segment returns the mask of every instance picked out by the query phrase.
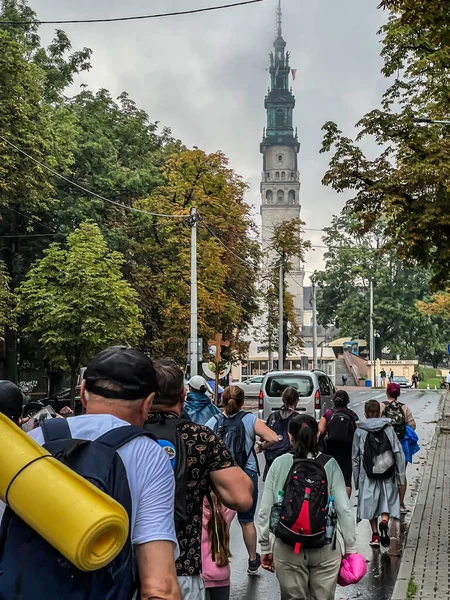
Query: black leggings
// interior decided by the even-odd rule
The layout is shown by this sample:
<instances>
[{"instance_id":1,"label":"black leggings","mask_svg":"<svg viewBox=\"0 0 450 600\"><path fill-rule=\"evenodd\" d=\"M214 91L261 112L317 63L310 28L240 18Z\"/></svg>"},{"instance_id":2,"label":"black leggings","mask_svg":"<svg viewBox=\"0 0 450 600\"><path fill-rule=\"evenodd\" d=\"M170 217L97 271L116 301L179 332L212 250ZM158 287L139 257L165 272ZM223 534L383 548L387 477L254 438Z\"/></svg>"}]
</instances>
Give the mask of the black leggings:
<instances>
[{"instance_id":1,"label":"black leggings","mask_svg":"<svg viewBox=\"0 0 450 600\"><path fill-rule=\"evenodd\" d=\"M206 600L229 600L230 596L230 586L226 586L224 587L214 587L206 589Z\"/></svg>"}]
</instances>

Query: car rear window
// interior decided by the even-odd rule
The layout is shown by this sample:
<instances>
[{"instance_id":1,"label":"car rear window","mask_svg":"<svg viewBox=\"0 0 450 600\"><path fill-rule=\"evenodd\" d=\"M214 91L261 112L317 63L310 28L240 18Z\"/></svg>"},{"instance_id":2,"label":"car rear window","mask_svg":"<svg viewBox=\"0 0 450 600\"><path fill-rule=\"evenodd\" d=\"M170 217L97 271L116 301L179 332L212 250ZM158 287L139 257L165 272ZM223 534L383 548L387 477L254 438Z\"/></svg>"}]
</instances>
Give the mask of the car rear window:
<instances>
[{"instance_id":1,"label":"car rear window","mask_svg":"<svg viewBox=\"0 0 450 600\"><path fill-rule=\"evenodd\" d=\"M267 378L265 389L267 396L277 398L281 397L284 391L288 387L292 387L298 391L300 397L309 397L313 392L314 387L312 378L305 375L275 375Z\"/></svg>"}]
</instances>

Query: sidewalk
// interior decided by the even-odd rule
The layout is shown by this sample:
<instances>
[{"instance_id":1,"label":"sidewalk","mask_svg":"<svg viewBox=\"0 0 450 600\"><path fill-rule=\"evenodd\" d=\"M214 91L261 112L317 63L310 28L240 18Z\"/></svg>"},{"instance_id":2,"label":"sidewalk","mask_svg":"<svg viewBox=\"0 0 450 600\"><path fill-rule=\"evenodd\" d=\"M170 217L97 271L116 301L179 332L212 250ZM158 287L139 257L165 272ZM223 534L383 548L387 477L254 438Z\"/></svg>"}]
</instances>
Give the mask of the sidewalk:
<instances>
[{"instance_id":1,"label":"sidewalk","mask_svg":"<svg viewBox=\"0 0 450 600\"><path fill-rule=\"evenodd\" d=\"M396 585L391 600L444 600L450 598L450 559L449 554L450 514L449 510L450 502L450 394L446 394L442 413L432 445L416 506L413 513Z\"/></svg>"}]
</instances>

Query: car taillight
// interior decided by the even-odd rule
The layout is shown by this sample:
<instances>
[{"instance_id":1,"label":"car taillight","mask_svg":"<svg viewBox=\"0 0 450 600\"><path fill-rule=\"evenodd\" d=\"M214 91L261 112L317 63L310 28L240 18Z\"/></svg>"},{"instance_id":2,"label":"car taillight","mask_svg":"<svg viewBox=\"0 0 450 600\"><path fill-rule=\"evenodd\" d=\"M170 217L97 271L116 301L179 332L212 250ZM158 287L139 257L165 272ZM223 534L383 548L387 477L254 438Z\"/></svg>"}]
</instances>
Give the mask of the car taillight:
<instances>
[{"instance_id":1,"label":"car taillight","mask_svg":"<svg viewBox=\"0 0 450 600\"><path fill-rule=\"evenodd\" d=\"M263 393L264 392L260 391L259 398L259 410L263 410L264 406L263 405Z\"/></svg>"},{"instance_id":2,"label":"car taillight","mask_svg":"<svg viewBox=\"0 0 450 600\"><path fill-rule=\"evenodd\" d=\"M320 410L321 406L321 397L320 392L318 389L315 394L315 408L316 410Z\"/></svg>"}]
</instances>

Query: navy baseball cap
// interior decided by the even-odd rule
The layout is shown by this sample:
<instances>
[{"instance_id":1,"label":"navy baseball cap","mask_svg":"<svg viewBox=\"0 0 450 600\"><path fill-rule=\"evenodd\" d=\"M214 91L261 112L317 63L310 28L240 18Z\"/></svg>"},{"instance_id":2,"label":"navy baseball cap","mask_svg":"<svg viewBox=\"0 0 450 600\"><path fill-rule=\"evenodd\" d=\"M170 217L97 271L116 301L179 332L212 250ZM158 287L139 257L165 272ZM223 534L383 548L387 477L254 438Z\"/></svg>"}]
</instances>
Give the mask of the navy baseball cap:
<instances>
[{"instance_id":1,"label":"navy baseball cap","mask_svg":"<svg viewBox=\"0 0 450 600\"><path fill-rule=\"evenodd\" d=\"M155 371L152 360L146 355L138 350L122 346L113 346L102 351L92 358L84 373L84 378L86 382L86 390L95 394L109 399L138 400L146 397L158 389ZM102 386L102 382L111 382L121 389L115 390L109 390Z\"/></svg>"}]
</instances>

